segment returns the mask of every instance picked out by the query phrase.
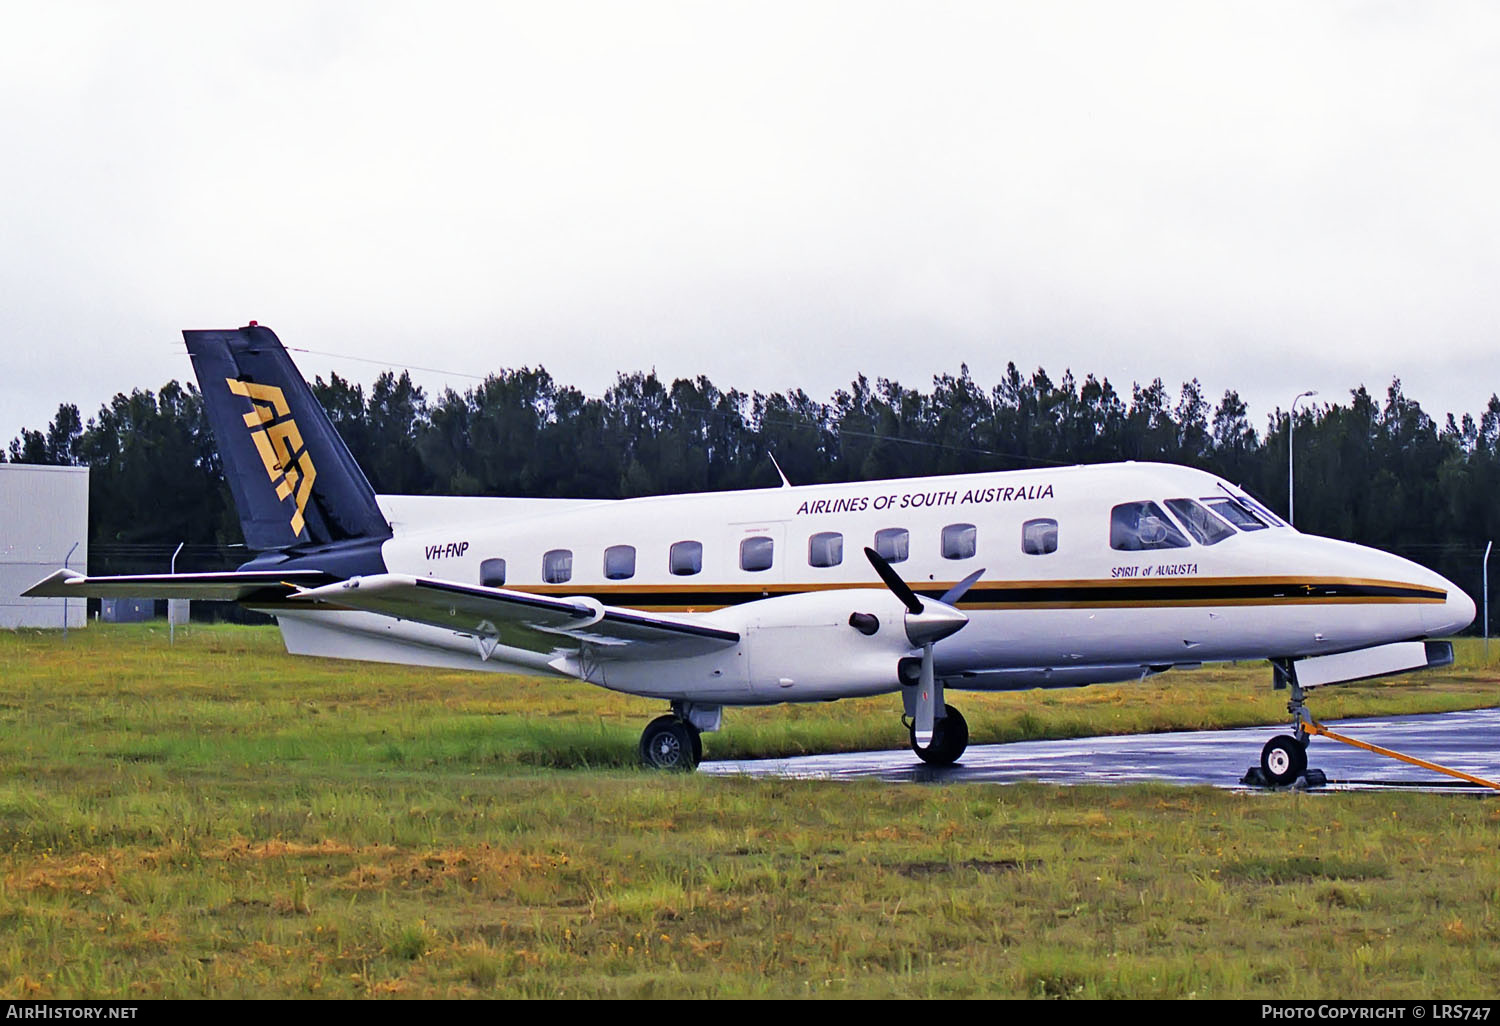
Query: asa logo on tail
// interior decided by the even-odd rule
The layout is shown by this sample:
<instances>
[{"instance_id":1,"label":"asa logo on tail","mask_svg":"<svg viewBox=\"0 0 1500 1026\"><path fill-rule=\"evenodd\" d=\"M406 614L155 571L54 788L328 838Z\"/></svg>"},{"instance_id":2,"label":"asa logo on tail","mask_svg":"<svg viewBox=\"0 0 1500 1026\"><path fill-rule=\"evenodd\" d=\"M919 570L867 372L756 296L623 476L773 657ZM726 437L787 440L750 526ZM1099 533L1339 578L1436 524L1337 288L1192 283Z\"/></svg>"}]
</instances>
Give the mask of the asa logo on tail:
<instances>
[{"instance_id":1,"label":"asa logo on tail","mask_svg":"<svg viewBox=\"0 0 1500 1026\"><path fill-rule=\"evenodd\" d=\"M296 506L289 522L294 534L300 536L305 526L305 509L317 474L282 390L277 387L232 379L225 379L231 391L252 400L252 411L243 416L278 499L293 498Z\"/></svg>"}]
</instances>

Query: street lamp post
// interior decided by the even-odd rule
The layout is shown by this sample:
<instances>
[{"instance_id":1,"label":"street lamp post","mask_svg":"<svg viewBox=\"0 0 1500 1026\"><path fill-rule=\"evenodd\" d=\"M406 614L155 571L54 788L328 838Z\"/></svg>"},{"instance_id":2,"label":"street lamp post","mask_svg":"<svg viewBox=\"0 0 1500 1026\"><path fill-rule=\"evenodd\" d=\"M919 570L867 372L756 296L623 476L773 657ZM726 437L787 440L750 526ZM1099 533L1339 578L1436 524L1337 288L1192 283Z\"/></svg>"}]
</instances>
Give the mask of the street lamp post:
<instances>
[{"instance_id":1,"label":"street lamp post","mask_svg":"<svg viewBox=\"0 0 1500 1026\"><path fill-rule=\"evenodd\" d=\"M1319 393L1315 390L1310 390L1301 393L1293 399L1289 416L1289 422L1288 459L1289 469L1288 522L1290 526L1295 526L1294 481L1293 445L1294 439L1295 413L1297 402L1302 398L1315 396Z\"/></svg>"},{"instance_id":2,"label":"street lamp post","mask_svg":"<svg viewBox=\"0 0 1500 1026\"><path fill-rule=\"evenodd\" d=\"M1488 666L1489 656L1488 576L1487 569L1488 561L1493 543L1491 539L1486 546L1482 565L1483 617L1484 653L1485 665Z\"/></svg>"},{"instance_id":3,"label":"street lamp post","mask_svg":"<svg viewBox=\"0 0 1500 1026\"><path fill-rule=\"evenodd\" d=\"M172 605L173 600L168 600L168 607L169 631L169 645L175 645L175 622ZM170 573L175 576L175 563L178 555L184 546L186 542L180 542L173 554L170 563Z\"/></svg>"}]
</instances>

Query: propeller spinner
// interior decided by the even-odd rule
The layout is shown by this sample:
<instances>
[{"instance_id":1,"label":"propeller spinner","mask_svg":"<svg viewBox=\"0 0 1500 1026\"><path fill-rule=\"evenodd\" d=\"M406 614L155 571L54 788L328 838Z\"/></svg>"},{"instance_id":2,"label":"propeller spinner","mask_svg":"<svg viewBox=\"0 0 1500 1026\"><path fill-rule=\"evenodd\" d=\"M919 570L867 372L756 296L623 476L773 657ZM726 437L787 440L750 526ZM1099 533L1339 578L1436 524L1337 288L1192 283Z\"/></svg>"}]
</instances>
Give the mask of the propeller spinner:
<instances>
[{"instance_id":1,"label":"propeller spinner","mask_svg":"<svg viewBox=\"0 0 1500 1026\"><path fill-rule=\"evenodd\" d=\"M865 547L864 554L888 588L905 606L904 628L911 643L922 649L918 699L915 716L914 735L917 744L925 748L932 743L936 707L939 700L935 681L933 652L935 643L954 634L968 623L968 617L955 605L984 573L982 568L970 574L951 588L939 599L925 599L917 595L883 557L871 548Z\"/></svg>"}]
</instances>

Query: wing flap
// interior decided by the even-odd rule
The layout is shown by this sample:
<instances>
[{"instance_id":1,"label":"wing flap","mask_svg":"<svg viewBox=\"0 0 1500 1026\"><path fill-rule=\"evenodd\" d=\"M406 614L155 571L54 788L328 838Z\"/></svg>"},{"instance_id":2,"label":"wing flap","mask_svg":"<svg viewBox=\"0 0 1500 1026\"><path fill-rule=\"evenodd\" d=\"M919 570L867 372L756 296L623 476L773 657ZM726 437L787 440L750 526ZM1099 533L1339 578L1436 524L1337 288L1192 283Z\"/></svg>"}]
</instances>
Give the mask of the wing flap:
<instances>
[{"instance_id":1,"label":"wing flap","mask_svg":"<svg viewBox=\"0 0 1500 1026\"><path fill-rule=\"evenodd\" d=\"M325 573L307 570L286 572L269 571L113 576L90 577L76 571L60 569L22 593L25 597L94 598L151 598L235 601L282 599L300 588L316 587L333 579Z\"/></svg>"},{"instance_id":2,"label":"wing flap","mask_svg":"<svg viewBox=\"0 0 1500 1026\"><path fill-rule=\"evenodd\" d=\"M473 636L486 646L500 645L549 654L587 641L597 646L595 656L601 659L671 658L715 650L739 642L739 634L682 617L666 617L626 608L605 606L590 598L561 598L406 575L388 574L362 577L296 592L294 599L368 611L448 629Z\"/></svg>"}]
</instances>

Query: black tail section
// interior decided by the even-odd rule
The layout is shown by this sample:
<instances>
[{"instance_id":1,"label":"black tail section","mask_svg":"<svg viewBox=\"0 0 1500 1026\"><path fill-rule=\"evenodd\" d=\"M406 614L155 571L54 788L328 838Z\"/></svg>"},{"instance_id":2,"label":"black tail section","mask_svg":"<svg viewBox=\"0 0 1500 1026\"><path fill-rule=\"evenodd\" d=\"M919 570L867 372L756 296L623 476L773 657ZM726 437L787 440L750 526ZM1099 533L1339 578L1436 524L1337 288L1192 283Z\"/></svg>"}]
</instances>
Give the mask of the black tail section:
<instances>
[{"instance_id":1,"label":"black tail section","mask_svg":"<svg viewBox=\"0 0 1500 1026\"><path fill-rule=\"evenodd\" d=\"M321 548L356 541L377 542L390 537L392 532L377 505L371 486L272 330L254 324L233 330L191 330L183 331L239 515L247 547L257 551Z\"/></svg>"}]
</instances>

